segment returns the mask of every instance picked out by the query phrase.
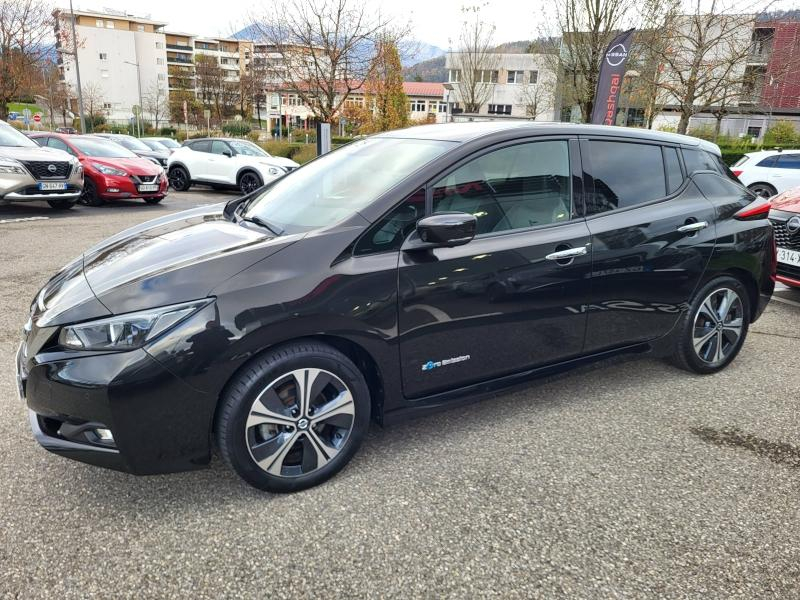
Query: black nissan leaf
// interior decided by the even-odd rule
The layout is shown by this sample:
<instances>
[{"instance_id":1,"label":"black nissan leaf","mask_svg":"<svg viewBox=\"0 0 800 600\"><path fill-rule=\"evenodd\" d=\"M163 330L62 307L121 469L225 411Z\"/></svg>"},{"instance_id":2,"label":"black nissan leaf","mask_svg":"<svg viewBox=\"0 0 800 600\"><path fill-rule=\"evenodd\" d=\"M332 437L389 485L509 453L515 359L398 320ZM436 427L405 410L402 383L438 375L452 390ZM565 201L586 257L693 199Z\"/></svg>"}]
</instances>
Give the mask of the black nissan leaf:
<instances>
[{"instance_id":1,"label":"black nissan leaf","mask_svg":"<svg viewBox=\"0 0 800 600\"><path fill-rule=\"evenodd\" d=\"M372 420L385 424L487 396L532 378L624 352L665 356L689 372L714 374L732 362L773 292L776 256L768 204L741 186L722 163L716 145L679 135L603 126L494 122L422 126L360 139L314 161L245 197L156 219L109 238L67 265L44 286L33 302L16 363L20 393L27 402L33 434L44 448L67 457L136 474L164 473L207 466L215 444L226 462L251 485L277 493L304 489L330 478L353 458Z\"/></svg>"}]
</instances>

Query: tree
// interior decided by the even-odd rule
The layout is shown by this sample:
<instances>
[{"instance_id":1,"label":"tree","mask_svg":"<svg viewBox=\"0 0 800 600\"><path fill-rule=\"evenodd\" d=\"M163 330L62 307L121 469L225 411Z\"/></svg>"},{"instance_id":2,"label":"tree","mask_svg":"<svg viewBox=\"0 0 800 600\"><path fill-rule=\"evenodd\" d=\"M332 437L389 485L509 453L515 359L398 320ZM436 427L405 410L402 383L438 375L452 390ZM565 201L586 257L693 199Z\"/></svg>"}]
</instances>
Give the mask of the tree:
<instances>
[{"instance_id":1,"label":"tree","mask_svg":"<svg viewBox=\"0 0 800 600\"><path fill-rule=\"evenodd\" d=\"M257 15L252 20L252 28L258 36L279 58L281 67L273 70L282 90L296 94L305 105L310 107L315 117L324 122L332 122L338 114L353 91L362 89L371 73L376 40L389 23L376 14L367 3L356 0L287 0L280 11L264 16Z\"/></svg>"},{"instance_id":2,"label":"tree","mask_svg":"<svg viewBox=\"0 0 800 600\"><path fill-rule=\"evenodd\" d=\"M558 92L564 106L578 106L582 121L587 122L591 117L602 58L606 48L613 37L635 20L639 13L637 0L554 0L549 6L543 22L555 27L558 31L542 31L541 43L547 47L545 54L548 58L550 70L559 74Z\"/></svg>"},{"instance_id":3,"label":"tree","mask_svg":"<svg viewBox=\"0 0 800 600\"><path fill-rule=\"evenodd\" d=\"M363 127L363 133L371 133L402 128L407 126L409 122L408 99L403 89L402 67L396 41L387 35L378 44L376 54L371 67L371 74L365 85L365 108L368 116L368 120Z\"/></svg>"},{"instance_id":4,"label":"tree","mask_svg":"<svg viewBox=\"0 0 800 600\"><path fill-rule=\"evenodd\" d=\"M457 97L464 103L464 111L468 113L478 113L481 107L491 96L493 83L497 83L497 58L493 48L493 38L495 27L482 20L479 6L462 7L462 13L465 17L459 36L457 51L452 56L452 68L458 72L455 88Z\"/></svg>"},{"instance_id":5,"label":"tree","mask_svg":"<svg viewBox=\"0 0 800 600\"><path fill-rule=\"evenodd\" d=\"M53 29L50 8L46 3L40 0L0 0L0 119L6 119L8 115L8 104L14 100L24 91L30 91L35 75L41 76L41 68L44 64L51 44L50 39Z\"/></svg>"},{"instance_id":6,"label":"tree","mask_svg":"<svg viewBox=\"0 0 800 600\"><path fill-rule=\"evenodd\" d=\"M90 81L82 86L82 91L84 110L90 121L90 131L94 131L96 124L100 124L103 113L104 94L102 88L98 83Z\"/></svg>"},{"instance_id":7,"label":"tree","mask_svg":"<svg viewBox=\"0 0 800 600\"><path fill-rule=\"evenodd\" d=\"M156 130L158 130L160 122L165 120L169 110L167 92L165 88L158 81L154 81L148 89L143 98L144 110L146 114L150 117Z\"/></svg>"},{"instance_id":8,"label":"tree","mask_svg":"<svg viewBox=\"0 0 800 600\"><path fill-rule=\"evenodd\" d=\"M697 1L691 14L682 14L678 6L666 14L660 32L670 40L666 48L658 54L664 68L657 85L664 95L666 104L675 104L681 114L677 129L678 133L686 133L690 118L695 114L708 111L713 107L726 107L740 96L749 76L744 66L751 51L752 32L758 15L754 13L732 13L733 4L724 0L713 0L709 3Z\"/></svg>"}]
</instances>

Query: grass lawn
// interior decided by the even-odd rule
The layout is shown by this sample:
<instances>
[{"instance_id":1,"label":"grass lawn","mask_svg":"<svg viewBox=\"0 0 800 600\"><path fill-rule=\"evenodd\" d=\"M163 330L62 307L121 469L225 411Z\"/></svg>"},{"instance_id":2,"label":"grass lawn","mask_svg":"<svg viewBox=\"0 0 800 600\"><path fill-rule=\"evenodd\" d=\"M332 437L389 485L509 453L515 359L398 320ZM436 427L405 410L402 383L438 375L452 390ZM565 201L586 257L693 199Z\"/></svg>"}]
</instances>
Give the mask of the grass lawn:
<instances>
[{"instance_id":1,"label":"grass lawn","mask_svg":"<svg viewBox=\"0 0 800 600\"><path fill-rule=\"evenodd\" d=\"M8 112L17 112L21 114L24 108L29 108L32 114L39 112L44 113L44 110L39 106L34 104L30 104L13 102L8 104Z\"/></svg>"}]
</instances>

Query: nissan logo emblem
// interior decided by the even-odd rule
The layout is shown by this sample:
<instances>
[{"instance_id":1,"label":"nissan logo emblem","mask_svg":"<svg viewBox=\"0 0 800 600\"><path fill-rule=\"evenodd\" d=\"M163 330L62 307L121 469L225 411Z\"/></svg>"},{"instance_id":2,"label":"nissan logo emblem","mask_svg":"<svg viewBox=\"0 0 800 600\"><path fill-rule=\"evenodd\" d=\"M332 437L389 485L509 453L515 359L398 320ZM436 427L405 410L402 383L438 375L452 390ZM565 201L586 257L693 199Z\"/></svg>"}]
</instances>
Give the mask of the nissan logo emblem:
<instances>
[{"instance_id":1,"label":"nissan logo emblem","mask_svg":"<svg viewBox=\"0 0 800 600\"><path fill-rule=\"evenodd\" d=\"M47 168L47 170L51 173L56 173L57 169L56 165L54 164L49 164Z\"/></svg>"},{"instance_id":2,"label":"nissan logo emblem","mask_svg":"<svg viewBox=\"0 0 800 600\"><path fill-rule=\"evenodd\" d=\"M794 234L800 231L800 216L793 216L788 220L786 224L786 228L789 233Z\"/></svg>"},{"instance_id":3,"label":"nissan logo emblem","mask_svg":"<svg viewBox=\"0 0 800 600\"><path fill-rule=\"evenodd\" d=\"M610 48L606 54L606 60L610 66L615 67L619 65L627 58L628 52L624 45L620 43Z\"/></svg>"}]
</instances>

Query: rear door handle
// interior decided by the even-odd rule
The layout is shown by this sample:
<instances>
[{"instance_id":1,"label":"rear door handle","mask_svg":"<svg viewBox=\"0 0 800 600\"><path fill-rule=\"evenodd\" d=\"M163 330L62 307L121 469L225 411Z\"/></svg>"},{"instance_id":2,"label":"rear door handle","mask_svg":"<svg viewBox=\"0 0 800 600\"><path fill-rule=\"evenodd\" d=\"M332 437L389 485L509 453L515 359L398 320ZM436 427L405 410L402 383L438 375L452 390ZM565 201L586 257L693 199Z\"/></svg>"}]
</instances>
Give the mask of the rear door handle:
<instances>
[{"instance_id":1,"label":"rear door handle","mask_svg":"<svg viewBox=\"0 0 800 600\"><path fill-rule=\"evenodd\" d=\"M708 227L708 222L704 221L697 222L686 224L677 228L677 231L683 233L691 233L699 231Z\"/></svg>"},{"instance_id":2,"label":"rear door handle","mask_svg":"<svg viewBox=\"0 0 800 600\"><path fill-rule=\"evenodd\" d=\"M579 256L583 256L587 254L588 250L586 246L580 246L582 247L571 248L551 253L544 256L548 260L565 260L574 258Z\"/></svg>"}]
</instances>

